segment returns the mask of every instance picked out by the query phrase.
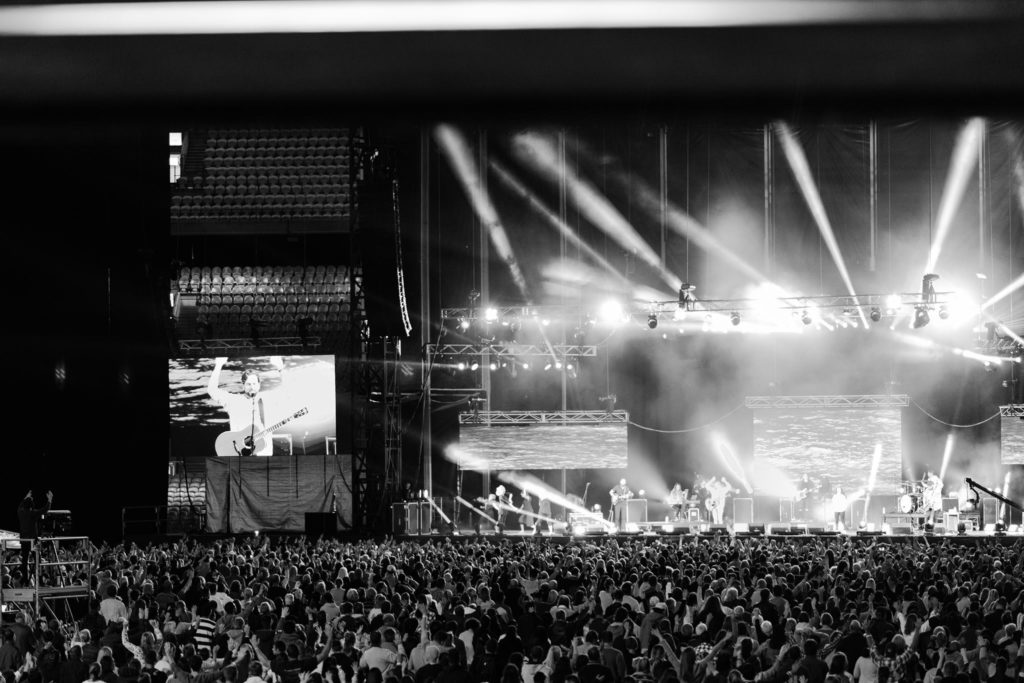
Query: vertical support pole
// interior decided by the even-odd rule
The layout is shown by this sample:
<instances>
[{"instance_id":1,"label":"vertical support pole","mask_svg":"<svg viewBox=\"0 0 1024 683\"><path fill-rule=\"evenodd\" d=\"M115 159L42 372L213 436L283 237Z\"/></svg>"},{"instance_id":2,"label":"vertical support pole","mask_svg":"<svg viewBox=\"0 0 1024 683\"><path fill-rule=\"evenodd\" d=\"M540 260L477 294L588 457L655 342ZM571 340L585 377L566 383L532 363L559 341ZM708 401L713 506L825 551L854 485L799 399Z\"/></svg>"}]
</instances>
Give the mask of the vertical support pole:
<instances>
[{"instance_id":1,"label":"vertical support pole","mask_svg":"<svg viewBox=\"0 0 1024 683\"><path fill-rule=\"evenodd\" d=\"M432 464L431 384L430 371L432 360L428 347L431 342L432 326L430 299L430 279L431 275L430 232L430 133L428 127L424 126L420 128L419 173L419 188L420 200L419 213L420 231L420 347L426 355L422 379L423 393L421 427L421 470L423 474L423 487L433 496Z\"/></svg>"},{"instance_id":2,"label":"vertical support pole","mask_svg":"<svg viewBox=\"0 0 1024 683\"><path fill-rule=\"evenodd\" d=\"M869 272L875 272L877 267L876 254L878 219L877 211L878 201L878 132L877 121L872 120L869 125L869 212Z\"/></svg>"},{"instance_id":3,"label":"vertical support pole","mask_svg":"<svg viewBox=\"0 0 1024 683\"><path fill-rule=\"evenodd\" d=\"M476 319L482 319L485 311L491 304L489 288L489 233L488 226L480 223L478 227L479 235L480 296ZM481 169L480 176L481 188L486 194L487 190L488 175L486 171L488 167L487 130L481 129L478 134L478 168ZM485 410L489 412L491 408L490 396L491 392L491 382L489 366L490 362L490 353L484 352L480 360L480 384L483 394ZM490 470L485 470L483 474L483 490L486 494L490 490Z\"/></svg>"}]
</instances>

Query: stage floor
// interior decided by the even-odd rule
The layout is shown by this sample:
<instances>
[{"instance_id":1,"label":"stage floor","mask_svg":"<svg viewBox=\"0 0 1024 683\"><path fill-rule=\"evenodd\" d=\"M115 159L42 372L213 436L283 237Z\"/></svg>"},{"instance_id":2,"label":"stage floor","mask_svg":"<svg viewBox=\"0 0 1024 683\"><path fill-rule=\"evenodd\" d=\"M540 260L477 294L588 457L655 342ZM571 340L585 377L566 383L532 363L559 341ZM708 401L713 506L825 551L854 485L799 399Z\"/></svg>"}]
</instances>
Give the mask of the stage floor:
<instances>
[{"instance_id":1,"label":"stage floor","mask_svg":"<svg viewBox=\"0 0 1024 683\"><path fill-rule=\"evenodd\" d=\"M840 538L882 543L901 543L910 542L941 543L946 540L959 544L971 544L987 541L993 541L1003 544L1013 544L1024 537L1024 532L1008 533L998 533L990 531L970 531L960 534L944 534L917 532L889 534L850 530L841 532L829 531L754 534L747 532L732 533L728 531L689 533L591 533L576 535L561 533L547 533L535 534L529 531L510 530L500 534L490 529L481 529L479 535L472 529L450 534L435 531L430 534L401 534L396 537L400 540L425 542L451 539L452 542L471 543L479 539L548 542L562 545L578 541L602 543L613 540L620 541L661 541L671 543L691 543L696 539L712 539L720 537L761 538L776 541L790 541L799 542L814 538Z\"/></svg>"}]
</instances>

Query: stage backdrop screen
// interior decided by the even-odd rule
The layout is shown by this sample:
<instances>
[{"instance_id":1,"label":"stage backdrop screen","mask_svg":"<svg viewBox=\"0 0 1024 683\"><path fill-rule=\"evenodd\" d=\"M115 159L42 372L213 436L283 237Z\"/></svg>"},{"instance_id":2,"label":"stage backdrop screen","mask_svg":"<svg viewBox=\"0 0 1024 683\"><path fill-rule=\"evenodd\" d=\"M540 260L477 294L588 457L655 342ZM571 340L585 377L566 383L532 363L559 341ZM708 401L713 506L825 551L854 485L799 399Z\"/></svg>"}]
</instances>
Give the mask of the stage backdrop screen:
<instances>
[{"instance_id":1,"label":"stage backdrop screen","mask_svg":"<svg viewBox=\"0 0 1024 683\"><path fill-rule=\"evenodd\" d=\"M263 434L263 438L257 440L253 455L317 455L327 453L327 438L336 439L335 372L333 356L260 356L228 359L218 373L216 360L208 358L170 360L169 379L172 457L193 459L217 456L232 457L244 444L244 437Z\"/></svg>"},{"instance_id":2,"label":"stage backdrop screen","mask_svg":"<svg viewBox=\"0 0 1024 683\"><path fill-rule=\"evenodd\" d=\"M1001 460L1003 465L1017 465L1024 464L1024 419L1012 416L1003 416L1001 420Z\"/></svg>"},{"instance_id":3,"label":"stage backdrop screen","mask_svg":"<svg viewBox=\"0 0 1024 683\"><path fill-rule=\"evenodd\" d=\"M506 470L600 468L624 468L627 464L627 425L623 423L572 425L544 425L540 424L488 426L464 425L460 427L459 447L453 450L462 467L474 469Z\"/></svg>"},{"instance_id":4,"label":"stage backdrop screen","mask_svg":"<svg viewBox=\"0 0 1024 683\"><path fill-rule=\"evenodd\" d=\"M849 497L867 489L878 450L873 495L898 495L902 472L901 427L901 413L899 409L852 408L787 408L754 409L754 468L762 467L765 472L755 472L750 481L757 494L776 495L790 482L798 489L803 474L807 473L819 493L830 495L836 485L840 485Z\"/></svg>"}]
</instances>

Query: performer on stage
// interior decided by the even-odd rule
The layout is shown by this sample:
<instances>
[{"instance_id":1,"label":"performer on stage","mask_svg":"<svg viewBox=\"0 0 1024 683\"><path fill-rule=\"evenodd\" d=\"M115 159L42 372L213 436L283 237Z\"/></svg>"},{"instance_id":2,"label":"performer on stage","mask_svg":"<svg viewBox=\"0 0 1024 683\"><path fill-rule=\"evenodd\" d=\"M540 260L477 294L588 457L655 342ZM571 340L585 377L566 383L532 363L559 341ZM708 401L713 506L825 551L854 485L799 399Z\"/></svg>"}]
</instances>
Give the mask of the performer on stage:
<instances>
[{"instance_id":1,"label":"performer on stage","mask_svg":"<svg viewBox=\"0 0 1024 683\"><path fill-rule=\"evenodd\" d=\"M929 522L934 524L937 516L940 516L942 511L942 500L943 482L934 472L928 471L924 477L923 498L922 502L924 510L928 513Z\"/></svg>"},{"instance_id":2,"label":"performer on stage","mask_svg":"<svg viewBox=\"0 0 1024 683\"><path fill-rule=\"evenodd\" d=\"M633 493L627 485L625 479L620 479L619 484L611 489L609 493L611 497L612 509L612 520L619 530L624 530L627 516L627 505L626 501L632 497Z\"/></svg>"},{"instance_id":3,"label":"performer on stage","mask_svg":"<svg viewBox=\"0 0 1024 683\"><path fill-rule=\"evenodd\" d=\"M798 483L795 497L796 505L795 514L801 520L808 520L810 517L809 510L810 501L816 489L815 485L812 481L807 473L804 473Z\"/></svg>"},{"instance_id":4,"label":"performer on stage","mask_svg":"<svg viewBox=\"0 0 1024 683\"><path fill-rule=\"evenodd\" d=\"M527 525L531 526L531 531L536 531L537 519L533 514L534 510L531 497L527 490L522 490L521 493L522 502L520 508L523 513L519 517L519 522L520 530L524 532Z\"/></svg>"},{"instance_id":5,"label":"performer on stage","mask_svg":"<svg viewBox=\"0 0 1024 683\"><path fill-rule=\"evenodd\" d=\"M717 524L722 524L724 520L724 513L727 497L733 490L732 485L723 477L720 481L717 477L713 477L707 483L706 487L709 494L707 505L712 518L712 523Z\"/></svg>"},{"instance_id":6,"label":"performer on stage","mask_svg":"<svg viewBox=\"0 0 1024 683\"><path fill-rule=\"evenodd\" d=\"M495 489L496 507L497 505L496 517L500 526L503 528L507 526L508 516L508 508L512 506L512 494L507 492L504 485L500 485Z\"/></svg>"},{"instance_id":7,"label":"performer on stage","mask_svg":"<svg viewBox=\"0 0 1024 683\"><path fill-rule=\"evenodd\" d=\"M548 520L552 518L551 502L544 493L539 494L538 513L539 517L535 522L535 532L540 529L540 524L543 523L547 532L553 532L551 524Z\"/></svg>"},{"instance_id":8,"label":"performer on stage","mask_svg":"<svg viewBox=\"0 0 1024 683\"><path fill-rule=\"evenodd\" d=\"M848 505L848 500L846 496L843 492L841 486L837 485L835 492L832 498L831 506L835 521L835 530L840 531L845 530L845 521L846 509Z\"/></svg>"},{"instance_id":9,"label":"performer on stage","mask_svg":"<svg viewBox=\"0 0 1024 683\"><path fill-rule=\"evenodd\" d=\"M671 490L665 502L670 506L673 512L672 521L679 521L682 517L682 510L687 501L688 495L688 490L682 489L680 484L676 483Z\"/></svg>"}]
</instances>

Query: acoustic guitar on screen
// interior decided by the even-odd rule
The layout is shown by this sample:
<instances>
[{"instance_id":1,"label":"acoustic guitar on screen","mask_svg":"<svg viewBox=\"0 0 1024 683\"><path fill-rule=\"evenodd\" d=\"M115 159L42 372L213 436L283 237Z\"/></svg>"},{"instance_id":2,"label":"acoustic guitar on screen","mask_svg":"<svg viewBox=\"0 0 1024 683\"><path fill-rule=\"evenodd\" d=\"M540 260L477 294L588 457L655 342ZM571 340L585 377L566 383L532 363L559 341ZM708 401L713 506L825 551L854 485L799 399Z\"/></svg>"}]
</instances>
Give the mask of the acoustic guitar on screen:
<instances>
[{"instance_id":1,"label":"acoustic guitar on screen","mask_svg":"<svg viewBox=\"0 0 1024 683\"><path fill-rule=\"evenodd\" d=\"M288 423L307 414L309 409L305 407L300 410L271 426L255 432L252 424L240 430L224 432L217 437L215 444L216 455L220 457L231 456L250 456L263 450L266 445L266 439L270 438L273 433Z\"/></svg>"}]
</instances>

